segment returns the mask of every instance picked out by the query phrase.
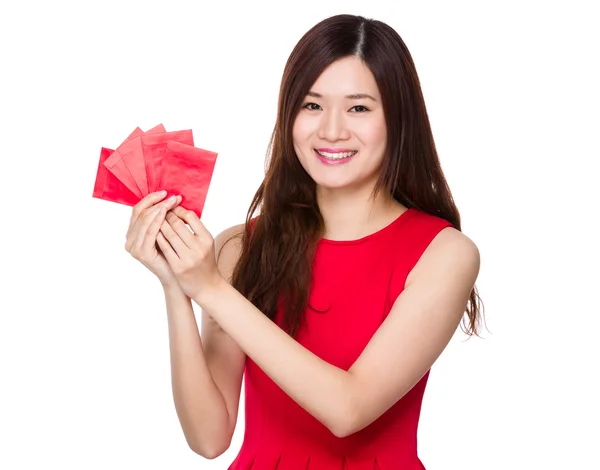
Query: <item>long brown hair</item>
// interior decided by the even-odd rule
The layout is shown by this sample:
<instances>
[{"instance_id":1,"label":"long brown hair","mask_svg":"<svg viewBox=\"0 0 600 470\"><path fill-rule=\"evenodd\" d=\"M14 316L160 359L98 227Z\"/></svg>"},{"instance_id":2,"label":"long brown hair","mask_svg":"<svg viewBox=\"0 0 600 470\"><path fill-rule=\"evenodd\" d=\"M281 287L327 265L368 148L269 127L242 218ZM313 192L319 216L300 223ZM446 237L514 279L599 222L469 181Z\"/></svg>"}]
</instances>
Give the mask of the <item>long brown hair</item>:
<instances>
[{"instance_id":1,"label":"long brown hair","mask_svg":"<svg viewBox=\"0 0 600 470\"><path fill-rule=\"evenodd\" d=\"M232 274L231 284L269 318L273 321L279 306L283 309L283 329L294 338L307 308L312 279L312 264L318 241L324 234L324 221L317 203L315 183L299 162L294 150L292 132L294 121L308 92L323 70L336 60L349 56L355 56L363 61L373 74L381 94L388 135L386 154L374 192L375 197L381 189L407 207L414 208L449 221L457 230L461 230L460 217L440 165L416 69L408 49L396 31L383 22L354 15L338 15L326 19L315 25L302 37L292 52L285 66L279 96L276 124L268 147L265 177L254 197L247 213L240 256ZM469 299L462 329L470 336L477 333L482 314L478 304L481 300L474 286ZM261 216L253 217L258 208Z\"/></svg>"}]
</instances>

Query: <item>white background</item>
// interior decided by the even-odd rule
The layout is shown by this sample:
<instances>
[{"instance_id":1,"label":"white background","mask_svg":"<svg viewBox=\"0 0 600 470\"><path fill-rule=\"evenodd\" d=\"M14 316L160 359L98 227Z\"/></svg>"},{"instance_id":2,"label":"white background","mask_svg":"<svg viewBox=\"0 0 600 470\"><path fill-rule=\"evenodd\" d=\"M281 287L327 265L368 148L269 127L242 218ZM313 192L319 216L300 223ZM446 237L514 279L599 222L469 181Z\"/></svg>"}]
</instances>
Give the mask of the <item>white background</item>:
<instances>
[{"instance_id":1,"label":"white background","mask_svg":"<svg viewBox=\"0 0 600 470\"><path fill-rule=\"evenodd\" d=\"M171 396L167 322L163 294L157 279L123 249L131 208L91 197L101 146L115 148L137 125L146 130L161 122L170 130L192 128L197 146L220 153L202 219L213 235L242 220L262 177L265 152L275 119L279 85L285 61L299 38L318 21L338 13L359 14L385 21L400 33L416 63L443 167L462 217L463 230L478 246L483 257L478 286L486 308L488 332L467 342L460 329L433 369L424 401L419 433L419 454L428 470L537 469L600 469L596 448L600 434L597 337L599 328L597 221L600 31L592 2L301 1L292 3L147 1L57 2L3 2L0 8L0 118L1 148L0 189L2 195L0 313L0 469L52 469L226 469L240 449L244 428L244 396L231 449L214 461L205 460L188 449L177 418Z\"/></svg>"}]
</instances>

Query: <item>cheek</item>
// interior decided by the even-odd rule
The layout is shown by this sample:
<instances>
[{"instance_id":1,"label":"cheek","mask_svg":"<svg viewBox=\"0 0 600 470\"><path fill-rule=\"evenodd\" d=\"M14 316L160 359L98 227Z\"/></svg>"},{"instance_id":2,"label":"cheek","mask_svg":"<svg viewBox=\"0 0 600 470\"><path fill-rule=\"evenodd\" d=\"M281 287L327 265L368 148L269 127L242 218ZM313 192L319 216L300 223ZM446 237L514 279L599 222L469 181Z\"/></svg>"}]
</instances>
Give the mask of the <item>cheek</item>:
<instances>
[{"instance_id":1,"label":"cheek","mask_svg":"<svg viewBox=\"0 0 600 470\"><path fill-rule=\"evenodd\" d=\"M293 128L292 132L294 140L301 144L303 139L305 139L309 133L308 124L302 117L298 117L295 122Z\"/></svg>"},{"instance_id":2,"label":"cheek","mask_svg":"<svg viewBox=\"0 0 600 470\"><path fill-rule=\"evenodd\" d=\"M385 124L386 123L378 124L369 127L367 132L364 134L364 138L369 144L371 148L378 153L384 151L386 146L387 140L387 130Z\"/></svg>"},{"instance_id":3,"label":"cheek","mask_svg":"<svg viewBox=\"0 0 600 470\"><path fill-rule=\"evenodd\" d=\"M306 147L309 141L312 134L310 123L305 119L298 117L293 126L292 131L293 143L296 153L301 160L306 152Z\"/></svg>"},{"instance_id":4,"label":"cheek","mask_svg":"<svg viewBox=\"0 0 600 470\"><path fill-rule=\"evenodd\" d=\"M302 124L299 120L296 120L292 128L292 141L294 150L298 159L302 162L303 158L302 147L305 140L304 135Z\"/></svg>"},{"instance_id":5,"label":"cheek","mask_svg":"<svg viewBox=\"0 0 600 470\"><path fill-rule=\"evenodd\" d=\"M380 142L386 139L387 130L384 119L378 119L369 126L369 139L373 142Z\"/></svg>"}]
</instances>

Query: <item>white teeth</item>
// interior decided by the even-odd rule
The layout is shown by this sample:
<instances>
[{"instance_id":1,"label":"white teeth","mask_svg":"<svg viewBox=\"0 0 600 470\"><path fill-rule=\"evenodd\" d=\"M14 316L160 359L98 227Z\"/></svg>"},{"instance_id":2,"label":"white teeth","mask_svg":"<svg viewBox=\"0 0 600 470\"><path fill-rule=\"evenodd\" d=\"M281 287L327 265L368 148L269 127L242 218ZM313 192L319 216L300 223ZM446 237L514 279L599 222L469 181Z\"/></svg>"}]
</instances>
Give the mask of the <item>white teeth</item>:
<instances>
[{"instance_id":1,"label":"white teeth","mask_svg":"<svg viewBox=\"0 0 600 470\"><path fill-rule=\"evenodd\" d=\"M328 159L337 160L345 158L349 158L357 153L357 151L347 152L337 153L333 153L321 152L317 150L317 153L322 156Z\"/></svg>"}]
</instances>

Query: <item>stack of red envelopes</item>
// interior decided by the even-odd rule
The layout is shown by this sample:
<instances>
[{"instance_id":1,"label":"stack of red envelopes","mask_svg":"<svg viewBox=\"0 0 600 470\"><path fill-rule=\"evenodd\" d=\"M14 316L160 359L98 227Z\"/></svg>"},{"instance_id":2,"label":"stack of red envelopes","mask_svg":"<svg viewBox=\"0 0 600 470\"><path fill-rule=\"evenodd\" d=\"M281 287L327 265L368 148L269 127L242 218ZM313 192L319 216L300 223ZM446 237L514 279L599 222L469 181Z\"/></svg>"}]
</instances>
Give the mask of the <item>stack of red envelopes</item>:
<instances>
[{"instance_id":1,"label":"stack of red envelopes","mask_svg":"<svg viewBox=\"0 0 600 470\"><path fill-rule=\"evenodd\" d=\"M149 193L166 190L167 197L173 194L182 195L182 200L179 205L195 212L200 219L202 213L217 157L217 153L194 147L192 130L184 130L167 132L162 123L146 132L137 127L115 151L102 147L93 193L93 197L131 206L136 204Z\"/></svg>"}]
</instances>

